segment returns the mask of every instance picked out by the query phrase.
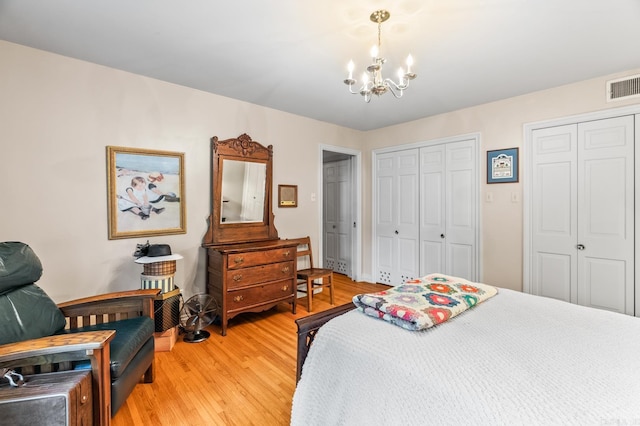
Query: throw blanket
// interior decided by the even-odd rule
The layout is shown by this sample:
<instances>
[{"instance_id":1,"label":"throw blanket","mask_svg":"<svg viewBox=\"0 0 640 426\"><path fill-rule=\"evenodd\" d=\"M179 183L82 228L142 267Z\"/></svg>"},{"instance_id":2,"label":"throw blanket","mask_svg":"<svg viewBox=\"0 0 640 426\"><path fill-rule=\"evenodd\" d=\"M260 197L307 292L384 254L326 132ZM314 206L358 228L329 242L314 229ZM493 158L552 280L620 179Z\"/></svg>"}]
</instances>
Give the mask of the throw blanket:
<instances>
[{"instance_id":1,"label":"throw blanket","mask_svg":"<svg viewBox=\"0 0 640 426\"><path fill-rule=\"evenodd\" d=\"M408 281L404 284L382 292L354 295L353 300L359 311L371 316L382 319L405 329L414 331L428 328L448 320L464 311L497 294L497 288L485 284L473 283L463 279L439 274L431 274L422 278Z\"/></svg>"}]
</instances>

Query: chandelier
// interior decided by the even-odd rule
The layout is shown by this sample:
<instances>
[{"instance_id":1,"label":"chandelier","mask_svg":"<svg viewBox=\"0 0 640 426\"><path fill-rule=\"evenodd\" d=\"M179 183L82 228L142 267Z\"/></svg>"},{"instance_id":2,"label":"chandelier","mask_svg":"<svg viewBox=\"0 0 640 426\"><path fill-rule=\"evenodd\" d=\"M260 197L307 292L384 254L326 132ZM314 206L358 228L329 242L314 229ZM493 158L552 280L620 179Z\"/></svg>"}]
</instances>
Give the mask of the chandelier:
<instances>
[{"instance_id":1,"label":"chandelier","mask_svg":"<svg viewBox=\"0 0 640 426\"><path fill-rule=\"evenodd\" d=\"M361 94L364 98L365 102L369 103L373 94L380 96L388 91L398 98L402 97L404 90L408 88L410 80L416 79L416 74L410 71L414 60L409 54L406 61L407 67L406 73L401 67L398 71L398 81L396 82L389 78L383 78L382 73L382 66L386 63L386 59L380 56L381 36L381 24L389 19L390 13L385 10L379 10L372 13L370 16L371 21L378 24L378 44L373 46L371 50L372 63L367 68L362 77L362 82L359 90L355 91L353 86L358 82L353 77L354 64L352 60L348 64L349 77L343 81L348 85L350 93L355 94Z\"/></svg>"}]
</instances>

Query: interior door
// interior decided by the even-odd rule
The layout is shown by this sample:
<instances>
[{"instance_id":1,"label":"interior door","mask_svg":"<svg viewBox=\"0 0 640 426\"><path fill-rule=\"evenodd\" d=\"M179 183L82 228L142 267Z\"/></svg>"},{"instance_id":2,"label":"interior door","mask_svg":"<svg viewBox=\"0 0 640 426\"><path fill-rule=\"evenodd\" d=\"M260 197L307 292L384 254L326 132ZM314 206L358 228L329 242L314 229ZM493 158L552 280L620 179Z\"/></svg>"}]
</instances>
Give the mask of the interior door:
<instances>
[{"instance_id":1,"label":"interior door","mask_svg":"<svg viewBox=\"0 0 640 426\"><path fill-rule=\"evenodd\" d=\"M573 125L534 130L532 140L532 174L533 178L532 203L533 208L532 223L532 293L577 304L577 212L577 127Z\"/></svg>"},{"instance_id":2,"label":"interior door","mask_svg":"<svg viewBox=\"0 0 640 426\"><path fill-rule=\"evenodd\" d=\"M578 124L578 226L578 304L610 310L634 315L634 134L634 116L626 116Z\"/></svg>"},{"instance_id":3,"label":"interior door","mask_svg":"<svg viewBox=\"0 0 640 426\"><path fill-rule=\"evenodd\" d=\"M376 276L377 282L393 285L399 285L410 279L414 279L419 276L419 223L418 219L419 209L419 179L418 175L419 159L418 149L412 149L376 155L376 242L375 246L377 271Z\"/></svg>"},{"instance_id":4,"label":"interior door","mask_svg":"<svg viewBox=\"0 0 640 426\"><path fill-rule=\"evenodd\" d=\"M335 270L334 271L351 277L351 260L352 204L351 187L352 183L351 168L351 160L347 159L323 164L323 178L324 186L323 192L324 200L324 247L325 251L324 260L324 267Z\"/></svg>"},{"instance_id":5,"label":"interior door","mask_svg":"<svg viewBox=\"0 0 640 426\"><path fill-rule=\"evenodd\" d=\"M445 192L446 212L446 226L445 230L446 252L446 274L465 278L472 281L477 281L476 272L476 211L477 201L475 156L476 158L475 141L470 140L446 144L446 188Z\"/></svg>"},{"instance_id":6,"label":"interior door","mask_svg":"<svg viewBox=\"0 0 640 426\"><path fill-rule=\"evenodd\" d=\"M446 227L445 218L446 214L445 201L445 168L446 156L444 143L432 146L420 148L420 275L423 276L432 273L446 273L445 237Z\"/></svg>"},{"instance_id":7,"label":"interior door","mask_svg":"<svg viewBox=\"0 0 640 426\"><path fill-rule=\"evenodd\" d=\"M634 126L633 116L628 116L535 130L532 139L533 212L532 219L532 293L589 306L630 314L634 313Z\"/></svg>"},{"instance_id":8,"label":"interior door","mask_svg":"<svg viewBox=\"0 0 640 426\"><path fill-rule=\"evenodd\" d=\"M476 180L475 141L469 140L436 145L420 148L420 275L439 272L476 281Z\"/></svg>"}]
</instances>

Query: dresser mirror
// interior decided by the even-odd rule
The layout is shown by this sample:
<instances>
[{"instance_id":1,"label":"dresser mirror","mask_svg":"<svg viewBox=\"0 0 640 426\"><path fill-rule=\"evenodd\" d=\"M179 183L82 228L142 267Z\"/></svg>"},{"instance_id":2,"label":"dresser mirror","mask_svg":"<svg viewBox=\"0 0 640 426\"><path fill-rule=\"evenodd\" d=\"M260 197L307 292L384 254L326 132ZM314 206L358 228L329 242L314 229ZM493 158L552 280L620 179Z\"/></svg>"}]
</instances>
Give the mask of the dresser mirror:
<instances>
[{"instance_id":1,"label":"dresser mirror","mask_svg":"<svg viewBox=\"0 0 640 426\"><path fill-rule=\"evenodd\" d=\"M272 211L272 145L266 147L255 141L246 133L237 138L220 141L215 135L211 140L212 146L212 208L209 220L209 228L203 242L205 246L277 239L278 235L274 225L274 217Z\"/></svg>"},{"instance_id":2,"label":"dresser mirror","mask_svg":"<svg viewBox=\"0 0 640 426\"><path fill-rule=\"evenodd\" d=\"M224 158L222 164L222 172L221 189L222 203L220 203L221 213L220 211L221 223L234 223L263 222L265 213L266 173L266 163L234 160Z\"/></svg>"}]
</instances>

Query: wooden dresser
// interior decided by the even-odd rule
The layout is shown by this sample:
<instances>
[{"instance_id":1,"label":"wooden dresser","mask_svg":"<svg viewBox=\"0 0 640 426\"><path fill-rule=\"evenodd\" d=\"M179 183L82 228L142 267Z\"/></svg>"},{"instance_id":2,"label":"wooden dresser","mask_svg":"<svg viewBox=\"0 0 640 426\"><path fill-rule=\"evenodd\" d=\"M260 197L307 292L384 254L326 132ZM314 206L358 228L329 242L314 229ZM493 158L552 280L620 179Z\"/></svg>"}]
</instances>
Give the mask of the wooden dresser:
<instances>
[{"instance_id":1,"label":"wooden dresser","mask_svg":"<svg viewBox=\"0 0 640 426\"><path fill-rule=\"evenodd\" d=\"M218 302L222 331L222 336L226 335L228 320L243 312L258 312L266 310L282 302L292 303L292 313L296 313L296 243L278 239L256 242L207 246L208 262L207 291Z\"/></svg>"}]
</instances>

